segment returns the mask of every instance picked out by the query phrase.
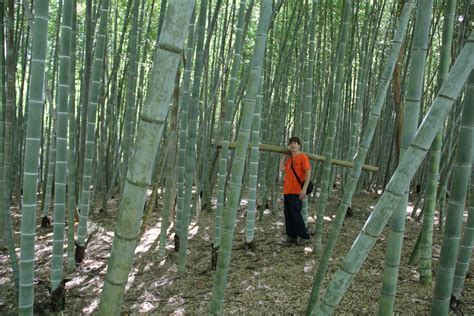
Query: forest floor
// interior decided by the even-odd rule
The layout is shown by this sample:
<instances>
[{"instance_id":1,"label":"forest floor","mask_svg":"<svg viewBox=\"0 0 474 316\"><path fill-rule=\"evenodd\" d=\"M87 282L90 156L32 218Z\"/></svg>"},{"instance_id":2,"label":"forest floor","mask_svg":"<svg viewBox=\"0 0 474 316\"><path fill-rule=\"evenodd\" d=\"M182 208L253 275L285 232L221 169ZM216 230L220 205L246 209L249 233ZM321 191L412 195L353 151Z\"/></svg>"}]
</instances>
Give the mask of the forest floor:
<instances>
[{"instance_id":1,"label":"forest floor","mask_svg":"<svg viewBox=\"0 0 474 316\"><path fill-rule=\"evenodd\" d=\"M227 288L225 293L224 314L304 314L312 286L313 275L318 267L320 253L315 253L312 245L284 247L280 242L285 238L282 203L278 203L275 215L266 209L263 221L257 222L255 235L256 251L249 251L245 245L245 204L239 210ZM186 276L177 275L178 254L173 251L173 234L170 228L166 258L158 259L158 241L161 211L152 212L146 231L137 247L133 269L130 274L123 306L124 314L145 314L196 315L207 314L213 286L213 271L211 267L211 245L214 221L213 212L202 211L197 221L191 222ZM98 305L117 216L117 203L109 200L109 208L104 212L91 212L89 230L95 232L87 249L85 260L75 272L66 274L71 280L66 285L67 290L65 315L93 314ZM336 314L376 314L383 272L385 248L388 232L388 225L336 310ZM420 285L417 266L410 266L407 262L421 227L421 222L416 222L407 216L401 265L399 275L394 313L416 315L429 314L433 286ZM353 200L354 216L346 218L323 288L352 244L379 197L376 193L361 193ZM49 295L46 289L48 285L52 231L37 227L35 293L37 303L46 301ZM17 315L17 308L8 256L4 251L0 256L0 315ZM461 305L456 314L474 315L474 281L467 278ZM332 196L328 205L324 232L326 237L339 200L336 196ZM434 281L436 273L441 241L441 237L436 225L434 239L433 262ZM19 215L16 209L13 217L15 229L19 232ZM314 220L310 218L310 230L314 230ZM316 205L310 204L310 215ZM470 274L474 276L474 270L471 264ZM19 245L19 233L15 237Z\"/></svg>"}]
</instances>

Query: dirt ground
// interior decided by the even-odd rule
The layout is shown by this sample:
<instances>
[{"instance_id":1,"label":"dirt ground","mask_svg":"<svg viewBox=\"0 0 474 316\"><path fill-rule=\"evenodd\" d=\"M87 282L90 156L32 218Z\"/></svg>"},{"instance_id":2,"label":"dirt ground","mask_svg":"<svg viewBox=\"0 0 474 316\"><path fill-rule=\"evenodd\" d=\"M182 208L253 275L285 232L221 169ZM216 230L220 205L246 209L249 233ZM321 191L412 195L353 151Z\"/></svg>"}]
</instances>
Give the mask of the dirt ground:
<instances>
[{"instance_id":1,"label":"dirt ground","mask_svg":"<svg viewBox=\"0 0 474 316\"><path fill-rule=\"evenodd\" d=\"M229 276L225 297L224 314L304 314L312 286L312 280L319 263L319 254L314 252L313 245L284 247L281 242L284 237L284 222L281 203L274 214L266 209L263 221L256 223L256 251L249 251L245 245L245 206L239 211ZM173 251L173 232L170 228L165 258L160 260L158 256L158 241L161 211L152 212L146 231L137 247L134 265L130 274L123 306L124 314L144 314L197 315L208 313L214 278L211 268L211 245L214 221L213 212L201 211L197 219L191 223L186 275L177 275L178 254ZM89 231L96 231L88 247L84 262L75 272L66 274L71 279L66 286L67 291L65 315L93 314L98 305L113 235L117 206L115 201L111 201L105 213L91 212ZM336 310L336 314L375 314L378 308L387 232L386 228L381 239L376 244L353 283ZM404 242L394 313L416 315L429 314L433 286L423 286L418 282L419 276L417 266L410 266L407 262L421 227L421 223L407 218ZM346 219L323 288L352 244L379 197L374 193L357 195L353 202L354 216ZM47 301L52 231L37 227L37 257L35 277L35 294L37 303ZM7 252L0 254L0 315L16 315L17 311L11 272ZM461 305L456 314L474 314L474 280L467 278ZM441 237L436 225L434 240L433 263L435 280ZM325 224L326 235L339 199L333 195L328 206ZM14 215L14 227L19 231L19 215L17 210ZM310 204L310 215L316 206ZM470 274L474 272L471 265ZM19 241L19 233L15 236Z\"/></svg>"}]
</instances>

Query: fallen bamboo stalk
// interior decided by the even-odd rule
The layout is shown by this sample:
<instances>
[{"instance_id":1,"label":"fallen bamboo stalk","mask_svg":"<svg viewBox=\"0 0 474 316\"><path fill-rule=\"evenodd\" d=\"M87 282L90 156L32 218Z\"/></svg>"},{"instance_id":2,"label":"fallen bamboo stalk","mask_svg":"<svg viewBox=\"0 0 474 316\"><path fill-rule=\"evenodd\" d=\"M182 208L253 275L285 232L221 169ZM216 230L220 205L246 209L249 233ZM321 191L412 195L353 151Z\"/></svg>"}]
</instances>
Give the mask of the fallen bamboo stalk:
<instances>
[{"instance_id":1,"label":"fallen bamboo stalk","mask_svg":"<svg viewBox=\"0 0 474 316\"><path fill-rule=\"evenodd\" d=\"M291 154L291 152L288 148L266 144L259 144L259 150L269 152L287 154ZM354 163L352 162L341 160L333 159L332 164L334 165L351 168L354 166ZM303 153L307 155L310 160L323 162L326 160L324 156L303 152ZM379 171L379 167L368 165L363 165L362 169L371 172L375 172ZM229 142L229 149L236 149L236 142ZM222 143L218 143L216 147L220 148L222 147ZM251 148L251 144L249 144L249 149Z\"/></svg>"}]
</instances>

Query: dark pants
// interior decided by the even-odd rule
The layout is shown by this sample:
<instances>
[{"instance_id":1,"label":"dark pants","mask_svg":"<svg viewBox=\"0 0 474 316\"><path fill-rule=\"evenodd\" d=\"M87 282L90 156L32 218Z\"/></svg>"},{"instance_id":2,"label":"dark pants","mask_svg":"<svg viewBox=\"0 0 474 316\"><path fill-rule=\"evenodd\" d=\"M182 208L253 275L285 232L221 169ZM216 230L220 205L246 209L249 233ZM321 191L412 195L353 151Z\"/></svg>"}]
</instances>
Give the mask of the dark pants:
<instances>
[{"instance_id":1,"label":"dark pants","mask_svg":"<svg viewBox=\"0 0 474 316\"><path fill-rule=\"evenodd\" d=\"M288 237L293 238L299 237L303 239L310 239L307 229L302 216L302 200L299 199L299 195L293 194L288 194L284 196L284 209L285 221L286 233Z\"/></svg>"}]
</instances>

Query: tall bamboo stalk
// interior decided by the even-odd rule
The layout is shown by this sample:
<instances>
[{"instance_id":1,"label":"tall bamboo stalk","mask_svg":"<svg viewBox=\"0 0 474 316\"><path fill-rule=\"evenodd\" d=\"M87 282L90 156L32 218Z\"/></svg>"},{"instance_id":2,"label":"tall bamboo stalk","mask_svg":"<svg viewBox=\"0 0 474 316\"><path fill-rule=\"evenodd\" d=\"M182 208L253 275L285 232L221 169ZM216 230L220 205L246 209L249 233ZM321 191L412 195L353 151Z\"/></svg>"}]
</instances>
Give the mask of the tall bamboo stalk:
<instances>
[{"instance_id":1,"label":"tall bamboo stalk","mask_svg":"<svg viewBox=\"0 0 474 316\"><path fill-rule=\"evenodd\" d=\"M34 271L36 214L37 198L36 200L38 172L38 159L40 143L41 129L41 122L38 118L42 116L43 108L43 94L48 28L48 19L49 1L34 1L34 24L32 44L31 76L29 92L28 115L25 151L23 188L23 203L21 220L20 263L19 310L20 315L33 315L34 293Z\"/></svg>"},{"instance_id":2,"label":"tall bamboo stalk","mask_svg":"<svg viewBox=\"0 0 474 316\"><path fill-rule=\"evenodd\" d=\"M256 205L257 197L258 180L259 160L260 127L261 125L261 111L263 95L262 94L262 88L260 85L256 99L251 136L251 143L252 147L250 152L249 163L249 177L248 200L246 218L246 244L252 244L251 248L254 249L255 222L257 203ZM263 73L261 77L261 82L263 82Z\"/></svg>"},{"instance_id":3,"label":"tall bamboo stalk","mask_svg":"<svg viewBox=\"0 0 474 316\"><path fill-rule=\"evenodd\" d=\"M349 36L349 24L352 7L352 0L344 0L343 13L341 24L342 24L341 29L335 67L336 71L335 79L333 89L333 94L331 106L325 146L324 147L324 155L326 159L322 173L321 192L317 210L317 216L315 238L314 242L316 251L320 251L322 244L322 239L324 216L327 202L330 192L330 178L332 167L331 161L333 157L335 134L336 136L336 123L341 105L342 84L344 79L345 66L345 59L347 40Z\"/></svg>"},{"instance_id":4,"label":"tall bamboo stalk","mask_svg":"<svg viewBox=\"0 0 474 316\"><path fill-rule=\"evenodd\" d=\"M441 248L438 272L435 285L431 311L432 315L448 315L453 284L461 232L464 216L464 207L472 163L474 155L474 148L472 145L474 142L474 113L474 71L471 70L466 90L459 134L459 143L457 148L455 161L452 172L453 176L450 188L450 194L446 220L446 224Z\"/></svg>"},{"instance_id":5,"label":"tall bamboo stalk","mask_svg":"<svg viewBox=\"0 0 474 316\"><path fill-rule=\"evenodd\" d=\"M162 134L166 117L169 111L171 95L174 89L176 75L182 52L188 24L194 7L194 1L190 0L171 2L167 9L165 21L155 55L146 98L142 112L132 157L119 210L119 216L115 231L114 238L98 312L99 315L114 315L120 313L126 284L133 260L146 193L151 177L154 161Z\"/></svg>"},{"instance_id":6,"label":"tall bamboo stalk","mask_svg":"<svg viewBox=\"0 0 474 316\"><path fill-rule=\"evenodd\" d=\"M125 105L125 127L122 140L123 152L123 157L121 174L122 174L121 188L123 189L128 167L131 145L133 144L133 140L132 136L134 133L136 110L136 97L135 93L136 87L138 66L137 59L137 37L138 23L139 1L133 1L132 20L132 26L130 30L128 51L129 57L127 85L127 91Z\"/></svg>"},{"instance_id":7,"label":"tall bamboo stalk","mask_svg":"<svg viewBox=\"0 0 474 316\"><path fill-rule=\"evenodd\" d=\"M178 156L178 169L177 192L176 218L175 223L175 251L179 251L179 243L181 230L183 210L184 209L185 175L186 151L186 139L187 131L190 94L190 88L191 72L193 61L194 44L195 12L193 12L189 26L188 34L185 52L184 69L182 88L182 95L180 109Z\"/></svg>"},{"instance_id":8,"label":"tall bamboo stalk","mask_svg":"<svg viewBox=\"0 0 474 316\"><path fill-rule=\"evenodd\" d=\"M405 98L405 102L400 159L405 153L413 139L417 130L419 121L419 116L423 93L424 71L428 46L428 40L433 2L430 0L419 2L417 9L412 52L411 61L409 69L408 86ZM406 210L408 203L409 188L407 186L404 198L398 206L391 219L389 236L388 236L383 278L383 282L379 302L379 314L384 315L391 315L393 312L400 261L406 217Z\"/></svg>"},{"instance_id":9,"label":"tall bamboo stalk","mask_svg":"<svg viewBox=\"0 0 474 316\"><path fill-rule=\"evenodd\" d=\"M0 146L2 155L1 157L0 172L0 202L3 232L2 237L4 236L8 250L11 266L16 287L18 288L19 282L19 269L17 255L15 249L15 245L10 210L10 197L9 193L10 185L10 179L7 165L11 162L8 162L9 158L8 151L8 142L9 133L7 133L7 129L12 129L7 122L8 117L6 99L6 77L5 56L2 52L0 56L0 99L2 129L0 130L1 138ZM5 10L4 1L0 1L0 18L1 36L0 51L4 52L5 48L4 24L5 14Z\"/></svg>"},{"instance_id":10,"label":"tall bamboo stalk","mask_svg":"<svg viewBox=\"0 0 474 316\"><path fill-rule=\"evenodd\" d=\"M232 167L228 198L222 220L222 234L212 296L210 304L210 314L222 314L224 295L229 269L237 212L239 205L244 169L252 124L256 99L258 90L261 83L261 74L265 50L267 33L270 23L270 17L272 12L270 0L262 0L260 10L260 15L256 35L256 39L249 78L246 87L246 92L237 141L237 146Z\"/></svg>"},{"instance_id":11,"label":"tall bamboo stalk","mask_svg":"<svg viewBox=\"0 0 474 316\"><path fill-rule=\"evenodd\" d=\"M0 56L0 145L0 168L0 192L4 192L5 181L4 174L4 145L5 113L5 101L4 103L5 95L5 60L4 53L1 53ZM0 249L4 249L6 247L6 233L9 229L6 227L7 219L10 215L6 208L3 205L3 201L4 197L0 193ZM0 0L0 52L4 52L4 14L5 10L4 5L4 1Z\"/></svg>"},{"instance_id":12,"label":"tall bamboo stalk","mask_svg":"<svg viewBox=\"0 0 474 316\"><path fill-rule=\"evenodd\" d=\"M90 94L90 98L88 106L87 125L86 142L84 158L84 170L83 174L80 205L79 212L79 221L76 251L82 247L84 250L87 234L87 225L89 210L91 205L90 193L90 189L92 174L92 162L94 154L94 148L96 129L96 123L97 107L99 100L99 96L101 89L101 83L103 75L103 66L105 51L105 43L107 32L108 13L109 5L109 0L103 0L101 4L100 12L100 21L95 48L92 72L92 81Z\"/></svg>"},{"instance_id":13,"label":"tall bamboo stalk","mask_svg":"<svg viewBox=\"0 0 474 316\"><path fill-rule=\"evenodd\" d=\"M222 124L221 130L222 132L222 149L219 161L217 196L217 206L215 216L214 230L213 249L214 253L219 248L221 236L221 228L222 216L225 200L225 191L227 172L227 166L229 154L228 148L231 135L231 122L234 111L234 107L236 102L236 90L238 83L238 73L240 68L242 47L244 19L245 16L246 0L241 0L239 4L239 9L237 15L237 19L235 40L233 58L229 83L229 87L228 98L225 104L225 118Z\"/></svg>"},{"instance_id":14,"label":"tall bamboo stalk","mask_svg":"<svg viewBox=\"0 0 474 316\"><path fill-rule=\"evenodd\" d=\"M67 154L68 109L68 101L69 89L71 34L73 10L73 0L65 0L62 6L61 33L61 40L59 56L59 73L57 95L57 103L56 107L57 113L57 126L55 176L55 191L53 231L53 245L51 267L51 288L53 292L60 284L63 278L63 261L65 220L66 208L66 192L67 166L66 162Z\"/></svg>"},{"instance_id":15,"label":"tall bamboo stalk","mask_svg":"<svg viewBox=\"0 0 474 316\"><path fill-rule=\"evenodd\" d=\"M196 59L193 77L192 96L189 106L189 110L186 143L185 178L185 184L182 219L179 236L180 238L180 245L178 263L178 272L182 273L185 272L186 254L188 242L188 229L191 216L192 192L193 183L196 161L196 145L197 123L200 110L200 105L199 107L201 83L204 59L203 51L207 8L208 0L201 0L198 21L196 52ZM194 198L194 207L198 198Z\"/></svg>"},{"instance_id":16,"label":"tall bamboo stalk","mask_svg":"<svg viewBox=\"0 0 474 316\"><path fill-rule=\"evenodd\" d=\"M68 268L71 272L75 267L75 228L74 230L75 225L76 195L77 190L76 185L77 170L75 161L77 153L76 138L77 133L76 129L75 110L76 99L75 85L76 51L77 41L76 37L77 23L77 19L76 0L73 0L73 13L71 35L71 55L69 71L70 71L69 82L68 122L69 133L68 146L68 155L67 159L68 171L67 175L68 187L67 200L68 220L68 245L67 249L68 257Z\"/></svg>"},{"instance_id":17,"label":"tall bamboo stalk","mask_svg":"<svg viewBox=\"0 0 474 316\"><path fill-rule=\"evenodd\" d=\"M441 129L437 135L430 150L430 162L427 189L425 200L425 205L423 219L423 223L420 242L420 281L424 284L430 284L432 280L432 249L433 227L439 176L443 129ZM453 33L455 9L456 7L456 0L449 0L446 8L446 12L444 21L442 43L440 54L440 64L438 72L438 86L442 85L449 70L451 59L451 45Z\"/></svg>"},{"instance_id":18,"label":"tall bamboo stalk","mask_svg":"<svg viewBox=\"0 0 474 316\"><path fill-rule=\"evenodd\" d=\"M458 299L460 299L469 266L473 248L474 248L474 169L471 163L471 177L470 181L471 185L470 192L470 204L468 213L468 217L460 244L457 259L452 290L451 295ZM470 94L472 99L474 87L474 82L472 82L470 78L467 86L466 87L466 92ZM473 77L472 72L471 77Z\"/></svg>"}]
</instances>

